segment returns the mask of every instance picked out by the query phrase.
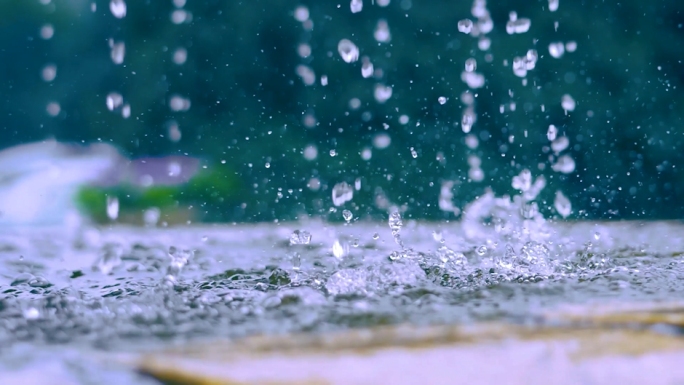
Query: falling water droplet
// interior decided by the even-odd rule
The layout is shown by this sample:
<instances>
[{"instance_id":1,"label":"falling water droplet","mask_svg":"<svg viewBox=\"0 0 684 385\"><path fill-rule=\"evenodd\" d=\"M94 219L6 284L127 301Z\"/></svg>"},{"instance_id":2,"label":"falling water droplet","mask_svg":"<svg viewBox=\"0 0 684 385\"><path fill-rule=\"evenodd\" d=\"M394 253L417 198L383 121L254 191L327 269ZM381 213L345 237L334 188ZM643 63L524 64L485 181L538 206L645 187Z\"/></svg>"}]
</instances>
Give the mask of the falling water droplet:
<instances>
[{"instance_id":1,"label":"falling water droplet","mask_svg":"<svg viewBox=\"0 0 684 385\"><path fill-rule=\"evenodd\" d=\"M51 82L56 78L57 70L57 66L53 64L49 64L42 68L41 75L42 77L45 82Z\"/></svg>"},{"instance_id":2,"label":"falling water droplet","mask_svg":"<svg viewBox=\"0 0 684 385\"><path fill-rule=\"evenodd\" d=\"M165 280L167 284L175 284L184 266L186 266L189 261L194 255L194 251L189 249L179 249L173 246L169 247L168 255L170 259L170 263L167 269Z\"/></svg>"},{"instance_id":3,"label":"falling water droplet","mask_svg":"<svg viewBox=\"0 0 684 385\"><path fill-rule=\"evenodd\" d=\"M106 211L107 215L110 220L115 220L118 218L119 212L119 201L117 197L111 196L107 196L106 201Z\"/></svg>"},{"instance_id":4,"label":"falling water droplet","mask_svg":"<svg viewBox=\"0 0 684 385\"><path fill-rule=\"evenodd\" d=\"M374 72L374 67L372 63L368 57L364 56L362 59L362 65L361 69L362 77L364 78L368 78L372 76Z\"/></svg>"},{"instance_id":5,"label":"falling water droplet","mask_svg":"<svg viewBox=\"0 0 684 385\"><path fill-rule=\"evenodd\" d=\"M341 39L338 44L338 52L343 60L347 63L351 63L357 61L359 57L359 49L354 43L347 39Z\"/></svg>"},{"instance_id":6,"label":"falling water droplet","mask_svg":"<svg viewBox=\"0 0 684 385\"><path fill-rule=\"evenodd\" d=\"M526 33L529 29L531 25L531 20L526 18L519 18L521 19L509 20L506 25L506 31L509 35Z\"/></svg>"},{"instance_id":7,"label":"falling water droplet","mask_svg":"<svg viewBox=\"0 0 684 385\"><path fill-rule=\"evenodd\" d=\"M518 176L513 177L512 182L512 187L523 192L527 191L531 188L532 184L532 175L529 169L523 169Z\"/></svg>"},{"instance_id":8,"label":"falling water droplet","mask_svg":"<svg viewBox=\"0 0 684 385\"><path fill-rule=\"evenodd\" d=\"M294 15L295 19L300 22L304 22L308 20L309 20L309 9L305 6L298 6L295 10Z\"/></svg>"},{"instance_id":9,"label":"falling water droplet","mask_svg":"<svg viewBox=\"0 0 684 385\"><path fill-rule=\"evenodd\" d=\"M127 9L126 4L124 0L111 0L110 3L110 10L111 12L115 17L120 19L125 17L126 15Z\"/></svg>"},{"instance_id":10,"label":"falling water droplet","mask_svg":"<svg viewBox=\"0 0 684 385\"><path fill-rule=\"evenodd\" d=\"M473 27L473 22L469 19L464 19L459 21L457 25L459 33L460 32L465 34L469 34L472 31Z\"/></svg>"},{"instance_id":11,"label":"falling water droplet","mask_svg":"<svg viewBox=\"0 0 684 385\"><path fill-rule=\"evenodd\" d=\"M23 317L27 320L34 320L39 319L41 315L39 310L33 307L30 307L23 311Z\"/></svg>"},{"instance_id":12,"label":"falling water droplet","mask_svg":"<svg viewBox=\"0 0 684 385\"><path fill-rule=\"evenodd\" d=\"M576 103L574 99L568 94L564 94L562 97L561 103L562 107L566 112L566 114L569 110L570 112L574 111L576 107Z\"/></svg>"},{"instance_id":13,"label":"falling water droplet","mask_svg":"<svg viewBox=\"0 0 684 385\"><path fill-rule=\"evenodd\" d=\"M386 102L392 95L393 91L392 87L383 85L378 83L375 87L374 92L374 96L377 102L382 104Z\"/></svg>"},{"instance_id":14,"label":"falling water droplet","mask_svg":"<svg viewBox=\"0 0 684 385\"><path fill-rule=\"evenodd\" d=\"M109 43L111 51L110 52L110 56L113 63L117 65L124 63L125 53L125 42L115 42L110 39Z\"/></svg>"},{"instance_id":15,"label":"falling water droplet","mask_svg":"<svg viewBox=\"0 0 684 385\"><path fill-rule=\"evenodd\" d=\"M300 270L301 266L301 258L300 254L295 252L292 256L292 265L293 270L297 271Z\"/></svg>"},{"instance_id":16,"label":"falling water droplet","mask_svg":"<svg viewBox=\"0 0 684 385\"><path fill-rule=\"evenodd\" d=\"M111 111L113 111L118 108L123 104L123 99L122 95L116 92L112 92L107 95L106 100L106 104L107 108Z\"/></svg>"},{"instance_id":17,"label":"falling water droplet","mask_svg":"<svg viewBox=\"0 0 684 385\"><path fill-rule=\"evenodd\" d=\"M338 259L342 259L348 252L348 246L346 245L342 245L339 240L336 240L333 244L332 248L332 252L334 256Z\"/></svg>"},{"instance_id":18,"label":"falling water droplet","mask_svg":"<svg viewBox=\"0 0 684 385\"><path fill-rule=\"evenodd\" d=\"M572 173L575 169L575 162L573 158L568 155L564 155L559 157L555 164L552 165L552 169L557 172L562 172L560 173L568 174Z\"/></svg>"},{"instance_id":19,"label":"falling water droplet","mask_svg":"<svg viewBox=\"0 0 684 385\"><path fill-rule=\"evenodd\" d=\"M475 71L477 67L477 63L476 59L472 58L470 58L465 61L465 71L470 72L471 72Z\"/></svg>"},{"instance_id":20,"label":"falling water droplet","mask_svg":"<svg viewBox=\"0 0 684 385\"><path fill-rule=\"evenodd\" d=\"M572 207L570 202L568 198L559 190L556 193L554 201L554 206L557 212L564 218L570 215L572 211Z\"/></svg>"},{"instance_id":21,"label":"falling water droplet","mask_svg":"<svg viewBox=\"0 0 684 385\"><path fill-rule=\"evenodd\" d=\"M549 125L547 132L547 138L549 141L553 141L556 139L558 131L557 127L554 125Z\"/></svg>"},{"instance_id":22,"label":"falling water droplet","mask_svg":"<svg viewBox=\"0 0 684 385\"><path fill-rule=\"evenodd\" d=\"M395 211L390 214L388 222L390 228L392 232L392 235L396 237L400 232L403 226L401 215L398 211Z\"/></svg>"},{"instance_id":23,"label":"falling water droplet","mask_svg":"<svg viewBox=\"0 0 684 385\"><path fill-rule=\"evenodd\" d=\"M361 0L351 0L350 4L350 8L352 13L357 13L362 11L363 7L363 1Z\"/></svg>"},{"instance_id":24,"label":"falling water droplet","mask_svg":"<svg viewBox=\"0 0 684 385\"><path fill-rule=\"evenodd\" d=\"M550 12L554 12L558 10L559 6L559 0L548 0L548 8Z\"/></svg>"},{"instance_id":25,"label":"falling water droplet","mask_svg":"<svg viewBox=\"0 0 684 385\"><path fill-rule=\"evenodd\" d=\"M377 42L382 43L386 43L391 41L391 35L388 24L386 20L381 19L377 23L374 33L374 37Z\"/></svg>"},{"instance_id":26,"label":"falling water droplet","mask_svg":"<svg viewBox=\"0 0 684 385\"><path fill-rule=\"evenodd\" d=\"M550 55L554 58L559 58L563 56L565 50L564 48L564 44L561 42L552 42L554 43L550 43L548 48Z\"/></svg>"},{"instance_id":27,"label":"falling water droplet","mask_svg":"<svg viewBox=\"0 0 684 385\"><path fill-rule=\"evenodd\" d=\"M310 244L312 238L311 234L307 231L305 231L295 230L290 236L290 245L306 245Z\"/></svg>"},{"instance_id":28,"label":"falling water droplet","mask_svg":"<svg viewBox=\"0 0 684 385\"><path fill-rule=\"evenodd\" d=\"M443 105L447 102L447 98L443 96L440 96L438 99L438 103L441 105Z\"/></svg>"},{"instance_id":29,"label":"falling water droplet","mask_svg":"<svg viewBox=\"0 0 684 385\"><path fill-rule=\"evenodd\" d=\"M121 258L123 254L123 248L121 244L113 242L111 242L104 245L100 256L96 262L94 266L95 269L105 275L112 274L113 270L120 265L122 262Z\"/></svg>"},{"instance_id":30,"label":"falling water droplet","mask_svg":"<svg viewBox=\"0 0 684 385\"><path fill-rule=\"evenodd\" d=\"M551 149L557 154L566 149L569 147L569 140L566 136L562 136L557 138L551 143Z\"/></svg>"},{"instance_id":31,"label":"falling water droplet","mask_svg":"<svg viewBox=\"0 0 684 385\"><path fill-rule=\"evenodd\" d=\"M332 190L332 198L334 206L340 206L347 202L352 200L354 191L352 187L344 181L335 185Z\"/></svg>"}]
</instances>

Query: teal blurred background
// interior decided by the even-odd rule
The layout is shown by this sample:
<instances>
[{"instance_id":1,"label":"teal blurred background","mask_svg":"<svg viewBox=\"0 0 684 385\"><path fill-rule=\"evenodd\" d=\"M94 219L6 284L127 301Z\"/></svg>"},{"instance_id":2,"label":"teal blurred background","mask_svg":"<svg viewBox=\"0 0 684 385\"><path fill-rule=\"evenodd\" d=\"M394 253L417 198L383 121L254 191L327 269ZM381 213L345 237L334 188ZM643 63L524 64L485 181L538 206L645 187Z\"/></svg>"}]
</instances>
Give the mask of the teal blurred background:
<instances>
[{"instance_id":1,"label":"teal blurred background","mask_svg":"<svg viewBox=\"0 0 684 385\"><path fill-rule=\"evenodd\" d=\"M193 221L252 221L289 220L311 215L342 221L340 210L332 212L331 190L336 183L361 181L361 188L345 206L360 218L379 218L387 214L386 201L406 208L406 217L441 220L458 216L439 209L438 198L444 181L453 181L453 205L461 208L490 187L498 194L512 194L511 178L525 168L546 177L547 187L540 197L540 209L553 216L553 196L558 189L572 200L574 219L680 218L684 216L684 132L682 128L684 109L684 3L678 0L561 1L558 10L550 13L547 1L488 1L487 6L494 24L489 50L478 49L478 38L459 32L458 20L472 18L470 1L393 0L386 7L365 0L362 12L351 13L349 1L186 0L128 1L125 18L114 17L108 1L64 0L0 1L0 148L52 138L67 142L113 144L129 158L183 155L199 158L203 167L195 179L182 186L87 188L78 196L84 208L103 221L106 193L121 198L121 210L136 213L156 205L169 212L188 210ZM465 105L458 99L469 88L461 79L465 61L474 57L486 84L471 91L477 120L468 137L460 125ZM576 161L573 173L553 172L547 129L552 124L570 141L566 154ZM360 74L365 59L346 64L336 50L341 38L353 41L376 69L369 79ZM513 59L535 48L540 59L523 80L512 71ZM512 11L532 22L527 33L509 35L505 27ZM576 42L577 50L552 58L548 46L553 42ZM392 36L389 42L377 42L373 31L385 20ZM374 95L376 84L392 86L391 98L380 104ZM479 158L484 179L471 178L473 155ZM576 101L576 108L566 113L560 103L566 93ZM106 98L117 92L124 100L110 111ZM308 20L298 21L294 12L300 5L308 9ZM373 142L386 133L392 141L385 149ZM120 41L125 44L125 55L112 51Z\"/></svg>"}]
</instances>

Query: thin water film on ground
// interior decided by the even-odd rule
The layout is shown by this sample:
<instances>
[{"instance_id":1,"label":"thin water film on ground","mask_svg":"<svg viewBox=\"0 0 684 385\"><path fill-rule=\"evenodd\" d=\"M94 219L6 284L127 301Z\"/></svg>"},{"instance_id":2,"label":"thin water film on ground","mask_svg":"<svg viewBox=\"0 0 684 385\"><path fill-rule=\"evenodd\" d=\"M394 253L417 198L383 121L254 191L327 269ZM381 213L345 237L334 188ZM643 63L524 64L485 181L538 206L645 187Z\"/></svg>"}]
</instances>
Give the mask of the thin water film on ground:
<instances>
[{"instance_id":1,"label":"thin water film on ground","mask_svg":"<svg viewBox=\"0 0 684 385\"><path fill-rule=\"evenodd\" d=\"M576 304L673 300L682 290L684 240L676 235L684 229L680 223L600 223L552 224L539 217L524 217L511 199L486 196L472 204L463 222L434 223L403 220L398 210L390 215L387 223L354 222L336 225L312 220L295 223L175 228L136 228L132 227L6 230L0 238L2 249L0 320L1 359L9 373L49 362L78 381L106 376L144 383L148 381L122 369L95 370L104 363L92 362L88 352L127 354L191 341L304 332L314 333L405 323L420 325L460 324L487 321L534 324L542 313Z\"/></svg>"}]
</instances>

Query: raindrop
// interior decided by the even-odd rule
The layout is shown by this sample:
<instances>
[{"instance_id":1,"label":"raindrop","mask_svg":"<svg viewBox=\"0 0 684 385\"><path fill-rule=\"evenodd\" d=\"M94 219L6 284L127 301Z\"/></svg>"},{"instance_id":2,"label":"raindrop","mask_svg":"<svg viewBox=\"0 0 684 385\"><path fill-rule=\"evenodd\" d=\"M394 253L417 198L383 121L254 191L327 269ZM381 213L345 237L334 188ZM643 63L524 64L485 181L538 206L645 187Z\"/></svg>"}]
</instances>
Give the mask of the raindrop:
<instances>
[{"instance_id":1,"label":"raindrop","mask_svg":"<svg viewBox=\"0 0 684 385\"><path fill-rule=\"evenodd\" d=\"M294 15L295 19L300 22L304 22L308 20L309 18L309 9L305 6L298 6L295 10Z\"/></svg>"},{"instance_id":2,"label":"raindrop","mask_svg":"<svg viewBox=\"0 0 684 385\"><path fill-rule=\"evenodd\" d=\"M568 198L559 190L556 193L554 201L554 206L557 212L564 218L568 217L571 214L572 210L571 204Z\"/></svg>"},{"instance_id":3,"label":"raindrop","mask_svg":"<svg viewBox=\"0 0 684 385\"><path fill-rule=\"evenodd\" d=\"M547 138L549 141L553 141L556 139L558 131L557 127L554 125L549 125L547 132Z\"/></svg>"},{"instance_id":4,"label":"raindrop","mask_svg":"<svg viewBox=\"0 0 684 385\"><path fill-rule=\"evenodd\" d=\"M571 42L567 42L565 46L566 51L571 53L576 51L577 47L577 43L574 41L569 41Z\"/></svg>"},{"instance_id":5,"label":"raindrop","mask_svg":"<svg viewBox=\"0 0 684 385\"><path fill-rule=\"evenodd\" d=\"M386 7L390 4L390 0L376 0L376 4L381 7Z\"/></svg>"},{"instance_id":6,"label":"raindrop","mask_svg":"<svg viewBox=\"0 0 684 385\"><path fill-rule=\"evenodd\" d=\"M127 9L126 4L124 0L111 0L110 3L110 10L111 12L115 17L120 19L125 17Z\"/></svg>"},{"instance_id":7,"label":"raindrop","mask_svg":"<svg viewBox=\"0 0 684 385\"><path fill-rule=\"evenodd\" d=\"M173 62L178 65L181 65L185 63L187 59L187 51L184 47L179 47L174 51L173 56Z\"/></svg>"},{"instance_id":8,"label":"raindrop","mask_svg":"<svg viewBox=\"0 0 684 385\"><path fill-rule=\"evenodd\" d=\"M298 271L300 270L301 266L301 258L300 254L295 252L292 256L292 266L293 270Z\"/></svg>"},{"instance_id":9,"label":"raindrop","mask_svg":"<svg viewBox=\"0 0 684 385\"><path fill-rule=\"evenodd\" d=\"M438 103L441 105L443 105L447 102L447 98L443 96L440 96L438 99Z\"/></svg>"},{"instance_id":10,"label":"raindrop","mask_svg":"<svg viewBox=\"0 0 684 385\"><path fill-rule=\"evenodd\" d=\"M562 136L557 138L551 143L551 147L552 149L555 153L559 153L564 150L568 148L569 144L569 140L566 136Z\"/></svg>"},{"instance_id":11,"label":"raindrop","mask_svg":"<svg viewBox=\"0 0 684 385\"><path fill-rule=\"evenodd\" d=\"M334 206L340 206L347 202L352 200L354 191L352 187L344 181L335 185L332 190L332 198Z\"/></svg>"},{"instance_id":12,"label":"raindrop","mask_svg":"<svg viewBox=\"0 0 684 385\"><path fill-rule=\"evenodd\" d=\"M107 95L106 100L106 104L107 108L111 111L113 111L118 108L123 104L123 99L122 95L116 92L112 92Z\"/></svg>"},{"instance_id":13,"label":"raindrop","mask_svg":"<svg viewBox=\"0 0 684 385\"><path fill-rule=\"evenodd\" d=\"M171 14L170 18L172 22L173 23L177 25L186 22L190 22L192 18L192 15L188 12L184 10L174 10Z\"/></svg>"},{"instance_id":14,"label":"raindrop","mask_svg":"<svg viewBox=\"0 0 684 385\"><path fill-rule=\"evenodd\" d=\"M362 59L362 65L361 69L362 77L364 78L368 78L372 76L374 71L374 68L372 63L369 59L369 58L364 56Z\"/></svg>"},{"instance_id":15,"label":"raindrop","mask_svg":"<svg viewBox=\"0 0 684 385\"><path fill-rule=\"evenodd\" d=\"M372 157L372 149L367 147L361 151L361 158L366 161L370 160Z\"/></svg>"},{"instance_id":16,"label":"raindrop","mask_svg":"<svg viewBox=\"0 0 684 385\"><path fill-rule=\"evenodd\" d=\"M363 7L363 1L361 0L351 0L350 4L350 8L352 13L357 13L362 11Z\"/></svg>"},{"instance_id":17,"label":"raindrop","mask_svg":"<svg viewBox=\"0 0 684 385\"><path fill-rule=\"evenodd\" d=\"M353 216L352 212L349 210L343 210L342 214L345 221L348 223L352 220Z\"/></svg>"},{"instance_id":18,"label":"raindrop","mask_svg":"<svg viewBox=\"0 0 684 385\"><path fill-rule=\"evenodd\" d=\"M576 103L574 99L568 94L566 94L562 96L561 104L562 108L566 111L566 113L569 111L573 111L576 107Z\"/></svg>"},{"instance_id":19,"label":"raindrop","mask_svg":"<svg viewBox=\"0 0 684 385\"><path fill-rule=\"evenodd\" d=\"M332 248L332 252L334 256L338 259L342 259L348 252L348 246L346 245L342 245L339 240L336 240L333 244Z\"/></svg>"},{"instance_id":20,"label":"raindrop","mask_svg":"<svg viewBox=\"0 0 684 385\"><path fill-rule=\"evenodd\" d=\"M122 246L118 243L108 243L104 245L104 246L100 256L96 262L94 266L95 269L105 275L111 274L115 268L122 264L122 260L123 250Z\"/></svg>"},{"instance_id":21,"label":"raindrop","mask_svg":"<svg viewBox=\"0 0 684 385\"><path fill-rule=\"evenodd\" d=\"M461 80L467 84L469 88L474 89L481 88L483 85L484 87L485 79L484 75L474 72L463 71L461 75Z\"/></svg>"},{"instance_id":22,"label":"raindrop","mask_svg":"<svg viewBox=\"0 0 684 385\"><path fill-rule=\"evenodd\" d=\"M168 255L171 261L167 269L166 275L165 279L167 283L171 284L175 284L184 266L186 266L189 261L194 255L194 251L189 249L178 249L172 245L169 249Z\"/></svg>"},{"instance_id":23,"label":"raindrop","mask_svg":"<svg viewBox=\"0 0 684 385\"><path fill-rule=\"evenodd\" d=\"M311 55L312 51L310 44L303 43L299 45L298 44L297 51L299 56L303 58L307 58Z\"/></svg>"},{"instance_id":24,"label":"raindrop","mask_svg":"<svg viewBox=\"0 0 684 385\"><path fill-rule=\"evenodd\" d=\"M459 21L457 25L459 33L460 32L465 34L469 34L472 31L473 27L473 22L469 19L464 19Z\"/></svg>"},{"instance_id":25,"label":"raindrop","mask_svg":"<svg viewBox=\"0 0 684 385\"><path fill-rule=\"evenodd\" d=\"M357 61L359 57L359 49L354 43L347 39L342 39L338 44L338 51L342 59L347 63L351 63Z\"/></svg>"},{"instance_id":26,"label":"raindrop","mask_svg":"<svg viewBox=\"0 0 684 385\"><path fill-rule=\"evenodd\" d=\"M125 104L122 108L121 113L122 117L125 119L129 118L131 114L131 108L129 104Z\"/></svg>"},{"instance_id":27,"label":"raindrop","mask_svg":"<svg viewBox=\"0 0 684 385\"><path fill-rule=\"evenodd\" d=\"M46 111L49 115L54 117L58 115L61 111L61 107L59 103L57 102L49 102L46 107Z\"/></svg>"},{"instance_id":28,"label":"raindrop","mask_svg":"<svg viewBox=\"0 0 684 385\"><path fill-rule=\"evenodd\" d=\"M290 245L306 245L310 244L312 237L311 235L308 231L296 230L290 235Z\"/></svg>"},{"instance_id":29,"label":"raindrop","mask_svg":"<svg viewBox=\"0 0 684 385\"><path fill-rule=\"evenodd\" d=\"M548 8L550 12L554 12L558 10L559 6L559 0L548 0Z\"/></svg>"},{"instance_id":30,"label":"raindrop","mask_svg":"<svg viewBox=\"0 0 684 385\"><path fill-rule=\"evenodd\" d=\"M374 92L374 96L377 102L382 104L386 102L392 95L392 87L383 85L378 83L375 87Z\"/></svg>"},{"instance_id":31,"label":"raindrop","mask_svg":"<svg viewBox=\"0 0 684 385\"><path fill-rule=\"evenodd\" d=\"M519 18L521 19L509 20L506 25L506 31L509 35L526 33L529 29L531 25L531 20L526 18Z\"/></svg>"},{"instance_id":32,"label":"raindrop","mask_svg":"<svg viewBox=\"0 0 684 385\"><path fill-rule=\"evenodd\" d=\"M481 168L477 167L473 167L469 169L468 174L469 179L473 181L474 182L481 182L484 178L484 172Z\"/></svg>"},{"instance_id":33,"label":"raindrop","mask_svg":"<svg viewBox=\"0 0 684 385\"><path fill-rule=\"evenodd\" d=\"M316 146L314 145L309 145L303 150L303 155L305 159L311 161L316 159L318 155L318 150Z\"/></svg>"},{"instance_id":34,"label":"raindrop","mask_svg":"<svg viewBox=\"0 0 684 385\"><path fill-rule=\"evenodd\" d=\"M57 66L53 64L49 64L42 68L41 75L42 77L45 82L51 82L56 78L57 70Z\"/></svg>"},{"instance_id":35,"label":"raindrop","mask_svg":"<svg viewBox=\"0 0 684 385\"><path fill-rule=\"evenodd\" d=\"M476 116L473 107L469 107L464 110L462 117L461 124L462 129L464 133L468 133L471 131L472 127L476 121Z\"/></svg>"},{"instance_id":36,"label":"raindrop","mask_svg":"<svg viewBox=\"0 0 684 385\"><path fill-rule=\"evenodd\" d=\"M374 37L377 42L382 43L388 43L391 39L391 35L387 21L382 19L377 22L376 27L374 33Z\"/></svg>"},{"instance_id":37,"label":"raindrop","mask_svg":"<svg viewBox=\"0 0 684 385\"><path fill-rule=\"evenodd\" d=\"M476 250L476 251L479 256L484 256L487 252L487 247L483 245L484 246L479 246Z\"/></svg>"},{"instance_id":38,"label":"raindrop","mask_svg":"<svg viewBox=\"0 0 684 385\"><path fill-rule=\"evenodd\" d=\"M552 165L552 169L557 172L562 172L560 173L568 174L572 173L575 169L575 162L572 157L568 155L564 155L559 157L555 164Z\"/></svg>"},{"instance_id":39,"label":"raindrop","mask_svg":"<svg viewBox=\"0 0 684 385\"><path fill-rule=\"evenodd\" d=\"M316 77L314 72L310 67L301 64L296 67L296 72L299 77L300 75L300 77L305 85L309 86L313 85L316 81Z\"/></svg>"},{"instance_id":40,"label":"raindrop","mask_svg":"<svg viewBox=\"0 0 684 385\"><path fill-rule=\"evenodd\" d=\"M54 35L54 27L50 24L46 24L41 27L40 31L40 35L42 39L47 40L51 39Z\"/></svg>"},{"instance_id":41,"label":"raindrop","mask_svg":"<svg viewBox=\"0 0 684 385\"><path fill-rule=\"evenodd\" d=\"M563 56L565 50L564 48L564 44L561 42L552 42L554 43L550 43L548 48L549 50L550 55L554 58L559 58Z\"/></svg>"},{"instance_id":42,"label":"raindrop","mask_svg":"<svg viewBox=\"0 0 684 385\"><path fill-rule=\"evenodd\" d=\"M125 51L125 42L115 42L110 39L109 41L110 49L111 47L110 55L112 62L117 65L124 63Z\"/></svg>"},{"instance_id":43,"label":"raindrop","mask_svg":"<svg viewBox=\"0 0 684 385\"><path fill-rule=\"evenodd\" d=\"M177 95L173 95L169 100L169 108L173 111L185 111L189 110L191 106L191 102L190 99L182 97L183 96Z\"/></svg>"},{"instance_id":44,"label":"raindrop","mask_svg":"<svg viewBox=\"0 0 684 385\"><path fill-rule=\"evenodd\" d=\"M465 71L470 72L471 72L475 71L477 67L477 63L476 59L472 58L470 58L465 61Z\"/></svg>"},{"instance_id":45,"label":"raindrop","mask_svg":"<svg viewBox=\"0 0 684 385\"><path fill-rule=\"evenodd\" d=\"M110 220L115 220L118 218L119 212L119 202L117 197L109 196L107 196L106 201L106 211L107 215Z\"/></svg>"},{"instance_id":46,"label":"raindrop","mask_svg":"<svg viewBox=\"0 0 684 385\"><path fill-rule=\"evenodd\" d=\"M179 162L173 161L175 162L170 162L168 165L168 175L171 177L176 177L180 176L182 169L181 165Z\"/></svg>"},{"instance_id":47,"label":"raindrop","mask_svg":"<svg viewBox=\"0 0 684 385\"><path fill-rule=\"evenodd\" d=\"M177 142L181 140L182 134L179 127L177 122L173 121L169 121L167 124L167 134L169 138L172 142Z\"/></svg>"},{"instance_id":48,"label":"raindrop","mask_svg":"<svg viewBox=\"0 0 684 385\"><path fill-rule=\"evenodd\" d=\"M156 207L152 207L144 211L143 218L145 225L151 227L156 226L160 218L161 214L161 213L160 209Z\"/></svg>"},{"instance_id":49,"label":"raindrop","mask_svg":"<svg viewBox=\"0 0 684 385\"><path fill-rule=\"evenodd\" d=\"M478 48L482 51L488 51L491 46L491 39L488 38L484 36L482 36L478 41Z\"/></svg>"},{"instance_id":50,"label":"raindrop","mask_svg":"<svg viewBox=\"0 0 684 385\"><path fill-rule=\"evenodd\" d=\"M373 138L373 144L375 148L379 149L383 149L388 147L391 143L391 138L388 134L384 133L380 133Z\"/></svg>"},{"instance_id":51,"label":"raindrop","mask_svg":"<svg viewBox=\"0 0 684 385\"><path fill-rule=\"evenodd\" d=\"M389 217L388 224L391 230L393 236L398 236L403 226L401 215L398 211L395 211L391 213Z\"/></svg>"},{"instance_id":52,"label":"raindrop","mask_svg":"<svg viewBox=\"0 0 684 385\"><path fill-rule=\"evenodd\" d=\"M379 239L379 235L378 233L374 233L372 237L374 240L378 240Z\"/></svg>"},{"instance_id":53,"label":"raindrop","mask_svg":"<svg viewBox=\"0 0 684 385\"><path fill-rule=\"evenodd\" d=\"M23 311L23 317L27 320L34 320L39 319L41 315L39 310L33 307L30 307Z\"/></svg>"},{"instance_id":54,"label":"raindrop","mask_svg":"<svg viewBox=\"0 0 684 385\"><path fill-rule=\"evenodd\" d=\"M513 177L512 182L512 187L517 190L524 192L528 191L531 187L532 183L532 175L529 169L523 169L518 176Z\"/></svg>"},{"instance_id":55,"label":"raindrop","mask_svg":"<svg viewBox=\"0 0 684 385\"><path fill-rule=\"evenodd\" d=\"M52 283L51 283L46 279L42 277L38 276L35 277L27 281L27 283L30 287L41 288L46 288L52 286Z\"/></svg>"}]
</instances>

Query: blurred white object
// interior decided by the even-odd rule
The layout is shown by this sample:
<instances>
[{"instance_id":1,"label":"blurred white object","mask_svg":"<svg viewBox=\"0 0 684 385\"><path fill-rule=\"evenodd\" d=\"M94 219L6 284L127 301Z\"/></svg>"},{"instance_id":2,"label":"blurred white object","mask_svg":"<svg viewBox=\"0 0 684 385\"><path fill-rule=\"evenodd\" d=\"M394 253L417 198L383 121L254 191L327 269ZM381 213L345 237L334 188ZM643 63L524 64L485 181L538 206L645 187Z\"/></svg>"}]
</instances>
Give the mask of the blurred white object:
<instances>
[{"instance_id":1,"label":"blurred white object","mask_svg":"<svg viewBox=\"0 0 684 385\"><path fill-rule=\"evenodd\" d=\"M101 143L84 146L61 143L53 140L16 146L0 151L0 225L50 225L75 224L81 221L76 205L75 196L81 186L96 182L122 162L123 158L113 146Z\"/></svg>"}]
</instances>

